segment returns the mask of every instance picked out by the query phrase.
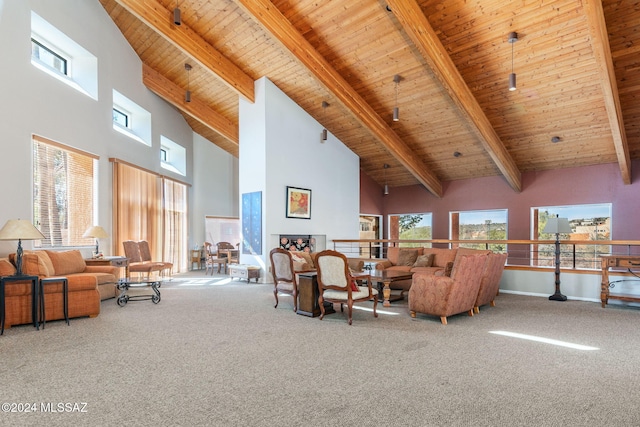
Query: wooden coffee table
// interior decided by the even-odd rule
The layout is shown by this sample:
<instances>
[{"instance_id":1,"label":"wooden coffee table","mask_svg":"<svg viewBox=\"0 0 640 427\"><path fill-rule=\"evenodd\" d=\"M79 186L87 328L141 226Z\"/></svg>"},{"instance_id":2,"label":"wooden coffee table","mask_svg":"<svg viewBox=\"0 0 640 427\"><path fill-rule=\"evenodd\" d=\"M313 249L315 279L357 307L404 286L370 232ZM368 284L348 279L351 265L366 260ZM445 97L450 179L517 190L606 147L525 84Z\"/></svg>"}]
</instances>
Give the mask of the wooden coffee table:
<instances>
[{"instance_id":1,"label":"wooden coffee table","mask_svg":"<svg viewBox=\"0 0 640 427\"><path fill-rule=\"evenodd\" d=\"M373 283L377 283L379 285L383 285L382 293L384 298L383 305L385 307L390 307L391 293L390 284L393 282L412 279L413 273L411 272L405 272L390 270L372 270L369 275ZM401 296L392 300L398 300L402 298Z\"/></svg>"}]
</instances>

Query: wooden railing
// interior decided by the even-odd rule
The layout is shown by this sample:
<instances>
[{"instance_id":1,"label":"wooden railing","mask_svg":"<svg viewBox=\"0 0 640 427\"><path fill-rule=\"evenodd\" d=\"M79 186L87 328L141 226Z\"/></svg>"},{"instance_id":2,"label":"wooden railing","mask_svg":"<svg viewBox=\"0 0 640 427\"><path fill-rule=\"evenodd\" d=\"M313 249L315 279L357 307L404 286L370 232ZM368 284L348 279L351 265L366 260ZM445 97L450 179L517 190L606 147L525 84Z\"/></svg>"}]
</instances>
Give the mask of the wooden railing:
<instances>
[{"instance_id":1,"label":"wooden railing","mask_svg":"<svg viewBox=\"0 0 640 427\"><path fill-rule=\"evenodd\" d=\"M356 257L373 261L386 257L388 247L428 247L441 248L464 247L490 250L508 254L507 266L531 268L540 268L553 267L555 259L555 240L450 240L444 239L422 240L362 239L357 240L343 239L332 240L333 249L343 253L349 257ZM565 269L586 270L599 270L601 266L600 256L613 254L640 255L640 241L636 240L561 240L561 268Z\"/></svg>"}]
</instances>

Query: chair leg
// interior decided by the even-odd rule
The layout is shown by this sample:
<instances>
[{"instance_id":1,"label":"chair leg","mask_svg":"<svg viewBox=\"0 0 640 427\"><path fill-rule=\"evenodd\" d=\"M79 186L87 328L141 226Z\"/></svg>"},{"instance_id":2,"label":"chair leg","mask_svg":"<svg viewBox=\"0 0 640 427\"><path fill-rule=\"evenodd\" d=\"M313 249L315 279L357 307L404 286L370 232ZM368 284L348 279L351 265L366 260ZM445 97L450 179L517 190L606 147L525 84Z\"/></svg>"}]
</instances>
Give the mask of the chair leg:
<instances>
[{"instance_id":1,"label":"chair leg","mask_svg":"<svg viewBox=\"0 0 640 427\"><path fill-rule=\"evenodd\" d=\"M491 302L490 300L490 305L491 307L495 307L495 302L493 299Z\"/></svg>"},{"instance_id":2,"label":"chair leg","mask_svg":"<svg viewBox=\"0 0 640 427\"><path fill-rule=\"evenodd\" d=\"M447 317L445 316L443 316L439 319L441 319L441 323L444 325L447 325Z\"/></svg>"},{"instance_id":3,"label":"chair leg","mask_svg":"<svg viewBox=\"0 0 640 427\"><path fill-rule=\"evenodd\" d=\"M477 306L476 305L473 309L474 313L478 314L479 312L479 307Z\"/></svg>"},{"instance_id":4,"label":"chair leg","mask_svg":"<svg viewBox=\"0 0 640 427\"><path fill-rule=\"evenodd\" d=\"M350 300L349 299L347 306L348 304L348 324L351 325L352 325L352 310L353 302Z\"/></svg>"},{"instance_id":5,"label":"chair leg","mask_svg":"<svg viewBox=\"0 0 640 427\"><path fill-rule=\"evenodd\" d=\"M416 312L414 311L410 311L410 315L412 318L416 318Z\"/></svg>"},{"instance_id":6,"label":"chair leg","mask_svg":"<svg viewBox=\"0 0 640 427\"><path fill-rule=\"evenodd\" d=\"M378 315L376 309L377 309L377 305L378 299L376 294L373 299L373 311L374 317L376 317L377 319Z\"/></svg>"},{"instance_id":7,"label":"chair leg","mask_svg":"<svg viewBox=\"0 0 640 427\"><path fill-rule=\"evenodd\" d=\"M294 312L297 312L297 289L294 288L293 293L293 308Z\"/></svg>"},{"instance_id":8,"label":"chair leg","mask_svg":"<svg viewBox=\"0 0 640 427\"><path fill-rule=\"evenodd\" d=\"M320 315L319 319L322 320L325 314L324 301L322 295L320 295L318 299L318 303L321 311L321 315Z\"/></svg>"},{"instance_id":9,"label":"chair leg","mask_svg":"<svg viewBox=\"0 0 640 427\"><path fill-rule=\"evenodd\" d=\"M467 312L468 314L468 316L473 317L474 315L474 313L473 308L471 309Z\"/></svg>"},{"instance_id":10,"label":"chair leg","mask_svg":"<svg viewBox=\"0 0 640 427\"><path fill-rule=\"evenodd\" d=\"M273 307L276 308L277 308L279 300L278 302L278 293L277 289L278 288L274 289L274 294L276 302L275 306Z\"/></svg>"}]
</instances>

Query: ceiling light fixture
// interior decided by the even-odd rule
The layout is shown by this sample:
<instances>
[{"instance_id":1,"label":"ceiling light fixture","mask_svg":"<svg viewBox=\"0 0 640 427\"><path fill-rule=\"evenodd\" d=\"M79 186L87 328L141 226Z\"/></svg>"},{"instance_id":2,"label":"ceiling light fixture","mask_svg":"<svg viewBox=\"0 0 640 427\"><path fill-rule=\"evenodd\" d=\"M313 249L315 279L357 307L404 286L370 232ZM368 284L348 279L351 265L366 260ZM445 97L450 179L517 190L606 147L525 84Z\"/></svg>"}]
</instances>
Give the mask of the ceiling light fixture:
<instances>
[{"instance_id":1,"label":"ceiling light fixture","mask_svg":"<svg viewBox=\"0 0 640 427\"><path fill-rule=\"evenodd\" d=\"M178 6L178 0L176 0L176 7L173 12L174 18L174 24L179 26L180 24L181 26L181 12Z\"/></svg>"},{"instance_id":2,"label":"ceiling light fixture","mask_svg":"<svg viewBox=\"0 0 640 427\"><path fill-rule=\"evenodd\" d=\"M455 151L454 150L453 156L457 158L461 156L462 154L461 152Z\"/></svg>"},{"instance_id":3,"label":"ceiling light fixture","mask_svg":"<svg viewBox=\"0 0 640 427\"><path fill-rule=\"evenodd\" d=\"M329 104L325 101L322 101L323 115L323 119L326 123L326 108L327 108ZM325 128L323 128L322 132L321 141L324 142L327 140L328 134L327 129Z\"/></svg>"},{"instance_id":4,"label":"ceiling light fixture","mask_svg":"<svg viewBox=\"0 0 640 427\"><path fill-rule=\"evenodd\" d=\"M390 194L389 193L389 188L387 183L386 170L390 167L389 165L385 163L383 166L384 168L384 179L385 183L384 186L384 190L383 194L386 195Z\"/></svg>"},{"instance_id":5,"label":"ceiling light fixture","mask_svg":"<svg viewBox=\"0 0 640 427\"><path fill-rule=\"evenodd\" d=\"M399 121L399 117L398 96L398 91L399 83L401 79L400 75L396 74L395 76L394 74L393 80L395 84L395 106L393 109L393 121Z\"/></svg>"},{"instance_id":6,"label":"ceiling light fixture","mask_svg":"<svg viewBox=\"0 0 640 427\"><path fill-rule=\"evenodd\" d=\"M512 47L512 51L511 72L509 76L509 91L516 91L516 75L514 72L514 43L518 40L518 36L516 32L510 32L508 37L508 41Z\"/></svg>"},{"instance_id":7,"label":"ceiling light fixture","mask_svg":"<svg viewBox=\"0 0 640 427\"><path fill-rule=\"evenodd\" d=\"M558 136L554 136L551 138L551 142L553 143L557 143L561 141L561 138Z\"/></svg>"},{"instance_id":8,"label":"ceiling light fixture","mask_svg":"<svg viewBox=\"0 0 640 427\"><path fill-rule=\"evenodd\" d=\"M188 83L187 90L185 94L185 102L191 102L190 82L190 71L192 68L190 64L186 63L185 64L185 69L187 72L188 79Z\"/></svg>"}]
</instances>

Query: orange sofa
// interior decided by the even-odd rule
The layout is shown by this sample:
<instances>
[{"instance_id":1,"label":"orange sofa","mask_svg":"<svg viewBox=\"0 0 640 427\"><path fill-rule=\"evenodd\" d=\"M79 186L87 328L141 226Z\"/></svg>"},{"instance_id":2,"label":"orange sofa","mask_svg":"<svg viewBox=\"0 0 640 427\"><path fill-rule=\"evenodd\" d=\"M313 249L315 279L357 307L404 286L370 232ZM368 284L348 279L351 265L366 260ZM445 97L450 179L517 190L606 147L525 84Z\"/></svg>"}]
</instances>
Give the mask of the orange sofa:
<instances>
[{"instance_id":1,"label":"orange sofa","mask_svg":"<svg viewBox=\"0 0 640 427\"><path fill-rule=\"evenodd\" d=\"M61 252L45 250L24 252L22 268L25 275L32 275L42 277L66 277L68 281L68 310L69 318L86 317L96 317L100 312L101 295L99 289L99 285L107 295L115 296L117 279L119 275L118 267L106 266L87 266L79 250L65 251ZM7 283L5 287L5 329L15 325L32 323L31 309L32 305L31 281ZM62 283L45 284L44 291L46 321L64 319L62 289ZM7 258L0 259L0 276L7 276L15 274L16 269L13 260L16 254L12 254Z\"/></svg>"}]
</instances>

